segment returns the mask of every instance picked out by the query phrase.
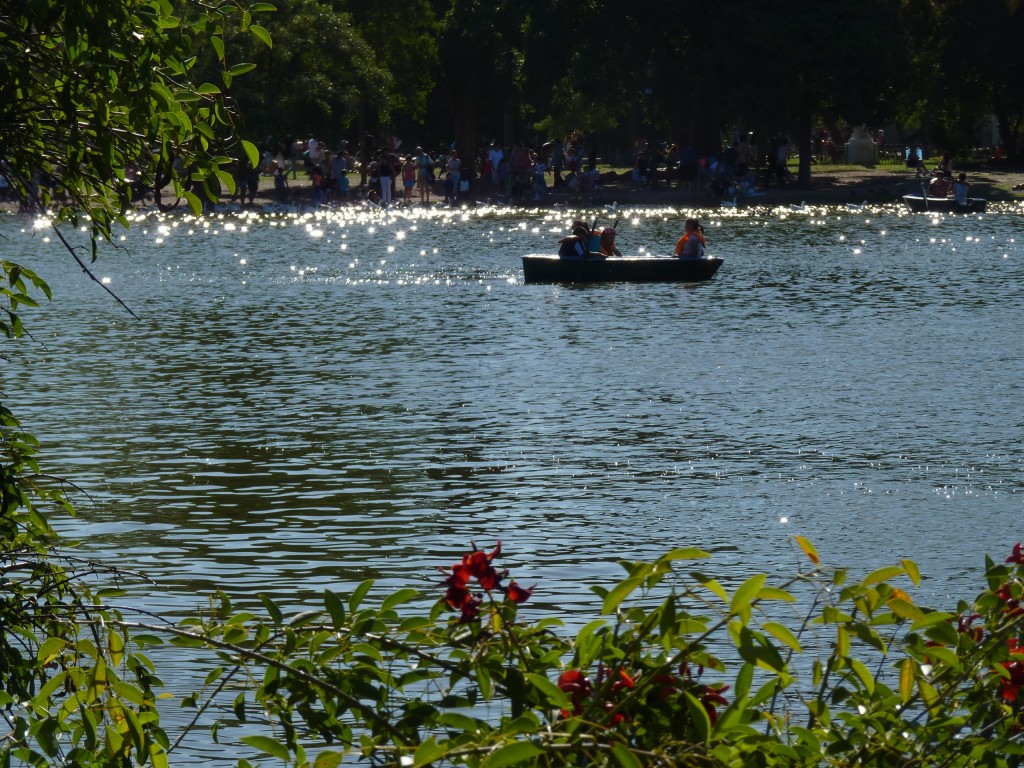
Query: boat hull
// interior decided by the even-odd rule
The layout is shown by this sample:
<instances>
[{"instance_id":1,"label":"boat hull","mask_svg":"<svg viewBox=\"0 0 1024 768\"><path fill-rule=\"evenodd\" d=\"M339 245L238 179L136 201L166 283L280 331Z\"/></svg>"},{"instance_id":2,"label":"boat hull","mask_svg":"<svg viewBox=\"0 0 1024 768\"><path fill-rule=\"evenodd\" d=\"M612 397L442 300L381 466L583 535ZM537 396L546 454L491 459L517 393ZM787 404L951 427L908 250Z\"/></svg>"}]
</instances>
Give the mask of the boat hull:
<instances>
[{"instance_id":1,"label":"boat hull","mask_svg":"<svg viewBox=\"0 0 1024 768\"><path fill-rule=\"evenodd\" d=\"M978 198L969 198L966 205L962 205L952 198L926 197L919 195L904 195L903 200L906 205L916 212L961 213L982 213L986 211L987 200Z\"/></svg>"},{"instance_id":2,"label":"boat hull","mask_svg":"<svg viewBox=\"0 0 1024 768\"><path fill-rule=\"evenodd\" d=\"M591 283L614 282L703 282L711 279L722 264L722 258L684 259L665 257L640 257L597 259L565 259L552 255L527 255L522 257L525 283Z\"/></svg>"}]
</instances>

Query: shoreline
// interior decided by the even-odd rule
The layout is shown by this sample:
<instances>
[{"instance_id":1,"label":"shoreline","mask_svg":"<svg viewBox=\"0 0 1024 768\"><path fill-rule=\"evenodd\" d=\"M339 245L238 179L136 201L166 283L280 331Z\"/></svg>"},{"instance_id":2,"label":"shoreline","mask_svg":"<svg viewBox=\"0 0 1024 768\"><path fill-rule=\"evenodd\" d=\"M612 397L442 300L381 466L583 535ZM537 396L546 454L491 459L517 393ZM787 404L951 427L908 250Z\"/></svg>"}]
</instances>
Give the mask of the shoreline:
<instances>
[{"instance_id":1,"label":"shoreline","mask_svg":"<svg viewBox=\"0 0 1024 768\"><path fill-rule=\"evenodd\" d=\"M903 195L921 192L921 179L900 165L885 169L863 167L832 169L813 174L810 186L804 187L795 184L759 189L756 195L740 196L735 200L737 208L745 208L804 203L820 205L854 203L882 204L899 202ZM661 181L641 188L630 180L628 172L620 173L609 172L602 176L602 186L588 193L548 190L539 201L527 195L510 202L486 191L478 194L473 189L459 196L458 204L474 204L546 209L557 208L586 208L594 206L647 206L685 208L708 208L721 206L723 199L706 190L683 190ZM260 178L260 189L251 205L221 199L217 211L272 210L314 211L311 180L302 176L291 181L284 200L274 190L272 177ZM968 174L972 184L972 196L984 198L991 202L1024 201L1024 170L997 170L979 167ZM334 203L330 207L366 205L366 188L353 186L344 201ZM393 203L396 208L421 207L417 196L408 207L399 194ZM0 201L0 211L18 212L18 201ZM443 194L435 194L438 184L431 194L430 208L444 205ZM187 206L180 203L169 210L188 211ZM136 210L146 210L152 206L139 203Z\"/></svg>"}]
</instances>

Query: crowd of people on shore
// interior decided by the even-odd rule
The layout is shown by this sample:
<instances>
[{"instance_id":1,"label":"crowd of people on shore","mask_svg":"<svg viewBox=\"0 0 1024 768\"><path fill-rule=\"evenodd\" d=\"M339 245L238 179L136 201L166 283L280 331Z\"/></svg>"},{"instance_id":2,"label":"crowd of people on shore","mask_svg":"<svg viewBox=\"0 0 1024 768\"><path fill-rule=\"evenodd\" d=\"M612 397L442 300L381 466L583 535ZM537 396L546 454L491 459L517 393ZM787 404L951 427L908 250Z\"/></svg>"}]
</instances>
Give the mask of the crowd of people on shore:
<instances>
[{"instance_id":1,"label":"crowd of people on shore","mask_svg":"<svg viewBox=\"0 0 1024 768\"><path fill-rule=\"evenodd\" d=\"M311 181L314 206L328 205L355 200L366 200L385 207L400 204L430 204L432 197L453 205L474 186L475 196L492 196L509 203L519 200L541 200L549 189L585 193L592 192L601 188L595 149L585 158L582 140L577 133L572 133L564 139L557 139L535 148L517 143L505 149L495 141L464 162L452 143L430 152L422 146L409 147L398 137L389 137L383 146L368 139L355 152L346 140L337 149L330 149L314 135L303 141L282 141L264 152L260 168L252 169L244 158L237 162L235 176L236 196L243 201L259 187L260 177L272 176L276 195L282 200L289 199L290 183L302 174ZM354 188L348 178L358 173L359 183Z\"/></svg>"},{"instance_id":2,"label":"crowd of people on shore","mask_svg":"<svg viewBox=\"0 0 1024 768\"><path fill-rule=\"evenodd\" d=\"M452 144L443 144L433 150L406 143L394 135L381 141L367 134L355 149L346 140L331 148L313 134L304 140L267 141L257 168L242 154L233 165L234 189L225 202L253 205L257 195L274 197L279 203L318 207L365 201L384 207L440 202L455 206L465 197L506 203L539 202L551 192L579 195L584 200L610 183L641 189L667 188L713 196L725 200L763 196L771 185L786 186L794 181L788 167L792 147L786 135L774 136L763 150L753 142L753 135L733 130L731 142L714 152L699 150L695 145L639 140L627 151L619 151L599 157L604 166L629 167L628 178L598 168L598 146L576 132L533 146L518 142L504 148L495 140L464 159ZM944 155L937 175L933 176L925 167L921 145L906 146L906 164L919 176L930 179L929 194L966 196L967 178L952 179L949 154ZM0 174L0 198L32 199L32 195L20 195L8 179ZM137 198L144 203L152 196L159 207L159 194L144 186L142 172L125 176L140 179ZM266 189L268 176L273 182L273 193ZM37 182L49 189L45 175Z\"/></svg>"}]
</instances>

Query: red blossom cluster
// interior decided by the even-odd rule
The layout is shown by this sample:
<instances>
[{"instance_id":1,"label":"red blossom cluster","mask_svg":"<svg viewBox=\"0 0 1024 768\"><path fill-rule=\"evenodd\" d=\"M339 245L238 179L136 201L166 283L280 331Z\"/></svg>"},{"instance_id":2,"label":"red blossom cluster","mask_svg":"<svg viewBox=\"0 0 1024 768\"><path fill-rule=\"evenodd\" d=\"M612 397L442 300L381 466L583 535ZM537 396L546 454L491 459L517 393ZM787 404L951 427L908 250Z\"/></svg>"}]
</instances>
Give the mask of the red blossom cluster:
<instances>
[{"instance_id":1,"label":"red blossom cluster","mask_svg":"<svg viewBox=\"0 0 1024 768\"><path fill-rule=\"evenodd\" d=\"M1024 687L1024 661L1012 659L1012 660L1000 663L1009 676L1001 679L1001 695L1004 701L1012 703L1016 700L1021 688ZM1024 654L1024 646L1019 639L1012 638L1008 640L1010 654Z\"/></svg>"},{"instance_id":2,"label":"red blossom cluster","mask_svg":"<svg viewBox=\"0 0 1024 768\"><path fill-rule=\"evenodd\" d=\"M1022 550L1022 542L1017 542L1013 548L1011 556L1006 559L1005 563L1024 564L1024 550Z\"/></svg>"},{"instance_id":3,"label":"red blossom cluster","mask_svg":"<svg viewBox=\"0 0 1024 768\"><path fill-rule=\"evenodd\" d=\"M979 626L974 626L973 622L982 617L977 613L973 613L968 615L960 615L958 618L958 633L971 637L975 643L980 643L983 637L983 628Z\"/></svg>"},{"instance_id":4,"label":"red blossom cluster","mask_svg":"<svg viewBox=\"0 0 1024 768\"><path fill-rule=\"evenodd\" d=\"M584 709L584 702L592 696L593 689L590 679L583 673L577 670L565 670L558 678L557 685L569 698L572 705L571 713L567 710L560 710L563 718L582 714Z\"/></svg>"},{"instance_id":5,"label":"red blossom cluster","mask_svg":"<svg viewBox=\"0 0 1024 768\"><path fill-rule=\"evenodd\" d=\"M567 670L558 677L557 686L569 696L572 710L561 710L562 718L583 714L585 702L594 696L594 687L584 673L577 670ZM613 680L609 687L609 700L603 703L602 708L611 714L611 724L630 723L625 713L617 710L624 695L636 687L636 680L622 669L609 673ZM680 677L670 673L659 673L652 678L654 696L663 701L678 693L685 685L683 678L691 680L688 663L684 662L680 667ZM704 707L713 726L718 715L717 707L729 705L723 694L729 687L698 684L691 691ZM606 674L605 668L601 665L598 670L598 688L600 689Z\"/></svg>"},{"instance_id":6,"label":"red blossom cluster","mask_svg":"<svg viewBox=\"0 0 1024 768\"><path fill-rule=\"evenodd\" d=\"M1024 685L1024 661L1012 658L1005 662L1000 662L1007 676L1001 678L1001 698L1005 701L1011 703L1016 701L1021 690ZM1011 581L998 588L995 593L1004 604L1004 613L1009 616L1018 616L1024 613L1019 594L1015 597ZM1017 542L1014 546L1011 555L1004 561L1009 564L1024 565L1024 553L1021 542ZM1024 642L1019 638L1008 638L1009 654L1024 656Z\"/></svg>"},{"instance_id":7,"label":"red blossom cluster","mask_svg":"<svg viewBox=\"0 0 1024 768\"><path fill-rule=\"evenodd\" d=\"M442 571L448 575L443 584L447 587L445 599L449 606L461 612L459 623L469 623L479 619L483 596L471 592L470 585L473 580L487 593L501 592L511 603L520 604L529 599L535 587L525 588L512 581L506 586L502 586L502 581L508 574L507 570L498 571L493 564L494 559L500 554L501 544L499 540L494 550L489 553L477 549L474 543L472 552L465 554L461 561Z\"/></svg>"}]
</instances>

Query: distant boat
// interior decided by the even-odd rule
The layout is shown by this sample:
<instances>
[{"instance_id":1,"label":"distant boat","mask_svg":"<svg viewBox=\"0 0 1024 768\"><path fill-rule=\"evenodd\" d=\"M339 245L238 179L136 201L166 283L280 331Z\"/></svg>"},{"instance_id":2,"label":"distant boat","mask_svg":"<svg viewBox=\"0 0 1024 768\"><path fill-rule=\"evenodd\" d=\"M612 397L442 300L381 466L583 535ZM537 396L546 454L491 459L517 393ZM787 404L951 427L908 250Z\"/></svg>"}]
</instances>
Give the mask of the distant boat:
<instances>
[{"instance_id":1,"label":"distant boat","mask_svg":"<svg viewBox=\"0 0 1024 768\"><path fill-rule=\"evenodd\" d=\"M618 282L699 282L710 280L724 261L719 257L685 259L670 257L641 257L566 259L553 255L533 255L522 256L525 283L585 283Z\"/></svg>"},{"instance_id":2,"label":"distant boat","mask_svg":"<svg viewBox=\"0 0 1024 768\"><path fill-rule=\"evenodd\" d=\"M951 197L936 197L910 194L902 196L903 202L915 212L964 213L984 213L987 206L987 200L980 198L968 198L966 205L961 204Z\"/></svg>"}]
</instances>

